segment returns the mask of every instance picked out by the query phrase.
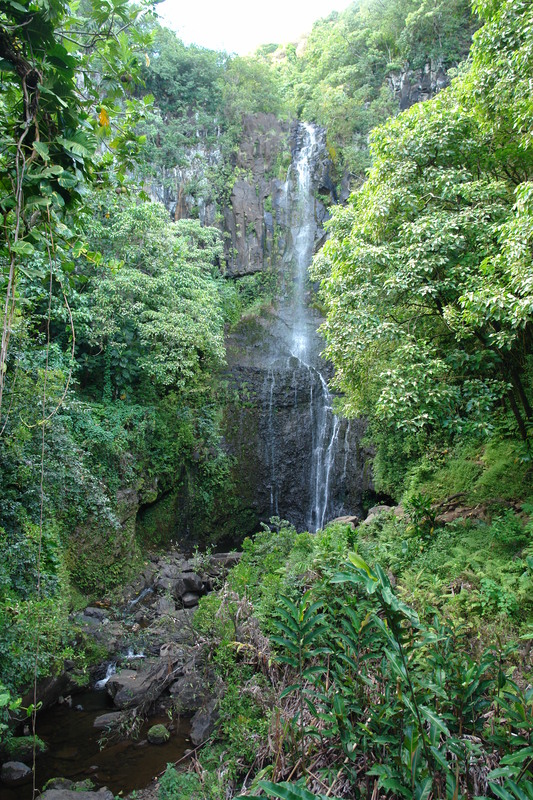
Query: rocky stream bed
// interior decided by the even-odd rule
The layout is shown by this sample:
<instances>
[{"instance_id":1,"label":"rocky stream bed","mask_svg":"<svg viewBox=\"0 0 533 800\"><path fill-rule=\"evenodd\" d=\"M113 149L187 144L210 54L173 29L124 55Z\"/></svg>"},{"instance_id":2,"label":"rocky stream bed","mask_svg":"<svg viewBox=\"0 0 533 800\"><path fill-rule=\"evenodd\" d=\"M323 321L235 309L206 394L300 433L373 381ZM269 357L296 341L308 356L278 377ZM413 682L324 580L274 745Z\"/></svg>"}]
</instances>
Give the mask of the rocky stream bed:
<instances>
[{"instance_id":1,"label":"rocky stream bed","mask_svg":"<svg viewBox=\"0 0 533 800\"><path fill-rule=\"evenodd\" d=\"M154 781L168 763L180 760L209 737L215 724L217 700L224 695L224 686L209 665L209 643L195 632L192 619L200 597L213 590L239 558L239 554L219 554L188 559L182 553L174 552L148 561L139 576L122 591L118 602L105 600L73 615L73 621L80 632L80 638L90 638L107 657L90 669L90 684L80 688L80 679L73 662L66 662L64 673L38 684L38 697L42 707L37 717L36 731L46 749L36 757L36 786L43 800L112 800L114 794L137 791L136 797L155 797ZM28 723L17 730L18 747L15 752L1 754L0 793L2 800L30 800L32 796L32 772L33 748ZM22 706L31 703L33 698L27 697Z\"/></svg>"}]
</instances>

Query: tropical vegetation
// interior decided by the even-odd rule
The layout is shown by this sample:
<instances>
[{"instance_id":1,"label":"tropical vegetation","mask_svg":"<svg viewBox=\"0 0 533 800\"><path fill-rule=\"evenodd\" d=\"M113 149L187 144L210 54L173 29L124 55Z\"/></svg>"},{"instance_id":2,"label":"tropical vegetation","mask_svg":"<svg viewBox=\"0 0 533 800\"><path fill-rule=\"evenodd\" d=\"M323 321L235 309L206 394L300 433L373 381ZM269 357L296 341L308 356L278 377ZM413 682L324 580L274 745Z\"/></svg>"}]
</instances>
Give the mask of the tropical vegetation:
<instances>
[{"instance_id":1,"label":"tropical vegetation","mask_svg":"<svg viewBox=\"0 0 533 800\"><path fill-rule=\"evenodd\" d=\"M362 525L334 522L313 536L276 517L242 543L243 557L219 590L202 599L194 624L226 689L214 738L193 758L194 771L169 768L160 783L159 800L257 796L310 800L314 797L531 800L533 796L533 697L531 667L533 604L532 362L533 120L533 7L522 0L361 0L317 23L302 42L266 45L246 59L187 45L159 24L150 3L121 0L7 0L0 7L0 258L3 326L0 359L0 735L10 738L9 717L31 683L60 669L65 659L89 661L68 614L120 586L134 574L145 549L166 548L175 537L204 545L228 533L239 547L250 526L239 517L238 492L221 429L230 390L224 379L226 332L277 299L275 275L227 277L222 216L240 172L234 166L246 119L255 114L311 121L326 127L332 189L328 240L312 264L338 410L367 420L367 441L373 452L374 495L397 509L372 514ZM149 198L151 181L171 192L178 171L188 174L186 217ZM401 82L442 76L437 95L400 112ZM207 194L215 211L208 223L198 198ZM203 186L189 169L191 158L203 164Z\"/></svg>"}]
</instances>

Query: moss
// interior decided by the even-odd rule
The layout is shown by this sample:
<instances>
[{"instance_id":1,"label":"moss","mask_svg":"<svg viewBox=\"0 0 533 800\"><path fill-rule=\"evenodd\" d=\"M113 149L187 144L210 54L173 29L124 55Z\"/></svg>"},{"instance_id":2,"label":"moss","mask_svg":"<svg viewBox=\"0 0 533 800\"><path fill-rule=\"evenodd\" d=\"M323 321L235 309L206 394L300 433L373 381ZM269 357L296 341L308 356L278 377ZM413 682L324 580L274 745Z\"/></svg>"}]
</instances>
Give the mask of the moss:
<instances>
[{"instance_id":1,"label":"moss","mask_svg":"<svg viewBox=\"0 0 533 800\"><path fill-rule=\"evenodd\" d=\"M69 539L66 555L66 563L76 587L83 593L89 594L105 592L127 582L137 567L140 559L140 552L135 537L135 514L120 525L113 526L99 524L93 520L77 527Z\"/></svg>"},{"instance_id":2,"label":"moss","mask_svg":"<svg viewBox=\"0 0 533 800\"><path fill-rule=\"evenodd\" d=\"M6 742L5 749L7 754L11 760L25 762L31 762L33 758L34 745L37 756L47 751L46 744L37 736L25 736L23 737L13 737Z\"/></svg>"},{"instance_id":3,"label":"moss","mask_svg":"<svg viewBox=\"0 0 533 800\"><path fill-rule=\"evenodd\" d=\"M165 545L175 538L179 527L179 519L181 515L182 505L179 492L175 491L168 494L143 510L137 519L137 536L140 542L153 546L160 546Z\"/></svg>"},{"instance_id":4,"label":"moss","mask_svg":"<svg viewBox=\"0 0 533 800\"><path fill-rule=\"evenodd\" d=\"M163 724L156 724L149 729L147 735L148 741L152 744L162 744L166 742L170 739L170 733Z\"/></svg>"},{"instance_id":5,"label":"moss","mask_svg":"<svg viewBox=\"0 0 533 800\"><path fill-rule=\"evenodd\" d=\"M428 496L434 503L456 494L463 493L465 504L474 504L489 500L501 499L507 501L525 501L533 495L533 486L530 462L524 456L522 443L517 440L505 440L493 439L487 443L463 445L441 454L437 462L425 458L412 468L402 503L414 494L421 493Z\"/></svg>"}]
</instances>

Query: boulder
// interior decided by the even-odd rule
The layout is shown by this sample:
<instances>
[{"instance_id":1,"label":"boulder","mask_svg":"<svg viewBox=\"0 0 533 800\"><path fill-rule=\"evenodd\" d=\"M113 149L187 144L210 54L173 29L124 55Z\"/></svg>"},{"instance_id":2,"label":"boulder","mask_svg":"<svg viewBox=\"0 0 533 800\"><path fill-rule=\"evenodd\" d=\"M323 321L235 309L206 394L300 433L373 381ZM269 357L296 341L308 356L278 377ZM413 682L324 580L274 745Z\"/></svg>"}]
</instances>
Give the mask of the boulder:
<instances>
[{"instance_id":1,"label":"boulder","mask_svg":"<svg viewBox=\"0 0 533 800\"><path fill-rule=\"evenodd\" d=\"M3 764L1 769L0 776L1 781L7 785L13 786L30 781L32 774L32 769L24 763L17 761L10 761Z\"/></svg>"},{"instance_id":2,"label":"boulder","mask_svg":"<svg viewBox=\"0 0 533 800\"><path fill-rule=\"evenodd\" d=\"M93 725L94 728L102 729L115 727L120 723L124 716L121 712L109 712L99 716L94 720Z\"/></svg>"},{"instance_id":3,"label":"boulder","mask_svg":"<svg viewBox=\"0 0 533 800\"><path fill-rule=\"evenodd\" d=\"M194 672L187 672L170 686L169 692L173 698L180 713L184 713L196 711L202 707L208 697L212 694L210 682L201 675Z\"/></svg>"},{"instance_id":4,"label":"boulder","mask_svg":"<svg viewBox=\"0 0 533 800\"><path fill-rule=\"evenodd\" d=\"M359 525L360 521L359 517L355 515L349 515L345 516L341 516L336 518L331 521L332 524L337 523L349 525L354 529Z\"/></svg>"},{"instance_id":5,"label":"boulder","mask_svg":"<svg viewBox=\"0 0 533 800\"><path fill-rule=\"evenodd\" d=\"M202 744L207 739L211 736L215 728L215 725L218 719L217 700L211 700L207 705L196 712L191 721L191 728L190 737L195 746Z\"/></svg>"},{"instance_id":6,"label":"boulder","mask_svg":"<svg viewBox=\"0 0 533 800\"><path fill-rule=\"evenodd\" d=\"M103 609L95 607L86 607L83 613L86 617L94 618L100 621L107 617L106 613Z\"/></svg>"},{"instance_id":7,"label":"boulder","mask_svg":"<svg viewBox=\"0 0 533 800\"><path fill-rule=\"evenodd\" d=\"M47 781L45 785L43 790L52 789L71 789L76 787L74 781L63 777L56 777L58 778L53 778Z\"/></svg>"},{"instance_id":8,"label":"boulder","mask_svg":"<svg viewBox=\"0 0 533 800\"><path fill-rule=\"evenodd\" d=\"M163 744L169 740L170 734L166 727L162 724L156 724L149 729L147 735L148 742L152 744Z\"/></svg>"},{"instance_id":9,"label":"boulder","mask_svg":"<svg viewBox=\"0 0 533 800\"><path fill-rule=\"evenodd\" d=\"M161 575L156 578L154 584L155 588L159 590L164 592L168 592L174 596L180 593L181 584L177 578L170 577L166 575Z\"/></svg>"},{"instance_id":10,"label":"boulder","mask_svg":"<svg viewBox=\"0 0 533 800\"><path fill-rule=\"evenodd\" d=\"M182 573L180 577L184 587L185 592L201 593L204 587L203 585L203 581L200 575L199 575L194 572L186 572Z\"/></svg>"},{"instance_id":11,"label":"boulder","mask_svg":"<svg viewBox=\"0 0 533 800\"><path fill-rule=\"evenodd\" d=\"M107 692L111 697L118 708L125 708L134 706L137 696L142 695L144 678L143 673L132 670L124 669L110 677L106 685Z\"/></svg>"},{"instance_id":12,"label":"boulder","mask_svg":"<svg viewBox=\"0 0 533 800\"><path fill-rule=\"evenodd\" d=\"M181 599L182 605L183 603L184 608L192 608L198 605L199 599L199 595L195 593L191 592L187 592L182 595Z\"/></svg>"},{"instance_id":13,"label":"boulder","mask_svg":"<svg viewBox=\"0 0 533 800\"><path fill-rule=\"evenodd\" d=\"M153 652L159 652L160 646L164 643L168 643L172 642L183 645L193 645L195 641L195 634L192 626L193 610L187 608L176 611L172 616L166 616L158 617L149 627L144 629L143 634L146 645Z\"/></svg>"},{"instance_id":14,"label":"boulder","mask_svg":"<svg viewBox=\"0 0 533 800\"><path fill-rule=\"evenodd\" d=\"M359 524L363 525L367 524L374 518L394 511L394 507L387 505L376 505L378 506L371 507L368 511L366 518Z\"/></svg>"},{"instance_id":15,"label":"boulder","mask_svg":"<svg viewBox=\"0 0 533 800\"><path fill-rule=\"evenodd\" d=\"M176 610L175 602L172 598L165 595L158 600L156 608L158 614L162 615L171 613Z\"/></svg>"},{"instance_id":16,"label":"boulder","mask_svg":"<svg viewBox=\"0 0 533 800\"><path fill-rule=\"evenodd\" d=\"M216 553L211 556L211 561L212 565L217 566L221 566L227 569L229 569L236 565L240 560L243 554L239 552L232 552L230 553Z\"/></svg>"},{"instance_id":17,"label":"boulder","mask_svg":"<svg viewBox=\"0 0 533 800\"><path fill-rule=\"evenodd\" d=\"M180 656L175 660L168 658L158 658L154 660L143 669L138 671L128 670L123 670L111 677L107 684L108 692L113 699L114 705L120 709L138 708L145 714L161 694L183 671L183 662Z\"/></svg>"}]
</instances>

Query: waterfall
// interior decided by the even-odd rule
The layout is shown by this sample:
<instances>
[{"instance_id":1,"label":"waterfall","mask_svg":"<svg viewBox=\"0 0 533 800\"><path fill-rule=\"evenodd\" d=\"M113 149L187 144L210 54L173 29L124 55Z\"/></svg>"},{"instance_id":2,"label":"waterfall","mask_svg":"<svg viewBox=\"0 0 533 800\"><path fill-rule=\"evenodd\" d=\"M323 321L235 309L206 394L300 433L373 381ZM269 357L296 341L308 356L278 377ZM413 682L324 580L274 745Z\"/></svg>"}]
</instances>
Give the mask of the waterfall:
<instances>
[{"instance_id":1,"label":"waterfall","mask_svg":"<svg viewBox=\"0 0 533 800\"><path fill-rule=\"evenodd\" d=\"M267 372L268 392L267 438L268 457L270 468L270 512L271 516L279 514L276 472L277 467L276 448L276 436L275 413L274 399L275 383L275 374L272 368Z\"/></svg>"},{"instance_id":2,"label":"waterfall","mask_svg":"<svg viewBox=\"0 0 533 800\"><path fill-rule=\"evenodd\" d=\"M257 313L246 315L228 335L228 385L236 390L224 422L226 447L234 460L233 474L240 489L243 519L267 521L272 515L288 520L300 531L322 529L332 518L357 514L368 483L365 471L366 453L360 442L364 424L360 421L350 423L334 414L334 398L328 388L332 366L321 358L324 342L318 330L324 320L315 301L314 289L308 274L313 255L325 236L323 225L328 216L325 197L331 194L333 186L329 173L331 166L326 149L325 130L312 124L294 123L290 131L291 163L284 178L272 182L271 205L263 204L263 218L270 233L263 243L263 267L276 281L276 296ZM262 185L257 187L259 201L264 195ZM240 198L237 208L249 201Z\"/></svg>"},{"instance_id":3,"label":"waterfall","mask_svg":"<svg viewBox=\"0 0 533 800\"><path fill-rule=\"evenodd\" d=\"M308 296L311 292L308 279L308 270L313 256L316 230L313 170L317 155L322 146L317 137L317 129L311 124L301 123L298 130L300 145L296 152L284 190L290 222L291 244L285 256L286 272L285 307L281 314L286 326L287 345L291 358L296 399L299 375L303 369L307 375L309 397L308 408L310 435L308 462L309 484L308 508L305 516L307 528L313 532L324 526L331 514L331 489L340 430L340 419L333 413L331 395L324 375L320 355L323 343L317 331L318 320L316 312L309 307ZM268 442L271 477L271 509L278 507L275 476L275 454L274 391L275 380L273 370L269 370L268 417Z\"/></svg>"}]
</instances>

